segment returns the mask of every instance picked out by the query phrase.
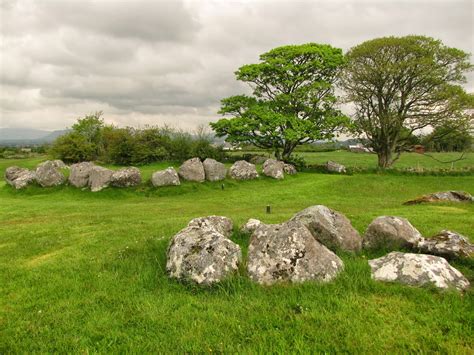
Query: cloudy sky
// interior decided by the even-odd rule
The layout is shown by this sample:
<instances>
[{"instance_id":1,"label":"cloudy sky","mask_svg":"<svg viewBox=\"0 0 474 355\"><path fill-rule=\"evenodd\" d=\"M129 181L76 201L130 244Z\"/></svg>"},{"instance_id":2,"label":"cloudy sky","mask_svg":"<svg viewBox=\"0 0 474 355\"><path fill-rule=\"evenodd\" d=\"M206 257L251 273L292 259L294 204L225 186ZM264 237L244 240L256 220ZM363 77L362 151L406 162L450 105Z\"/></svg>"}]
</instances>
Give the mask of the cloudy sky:
<instances>
[{"instance_id":1,"label":"cloudy sky","mask_svg":"<svg viewBox=\"0 0 474 355\"><path fill-rule=\"evenodd\" d=\"M247 88L235 80L233 72L241 65L258 61L258 55L276 46L312 42L327 43L345 50L365 40L388 35L422 34L441 39L446 44L473 53L473 2L452 0L368 1L317 1L279 0L265 1L171 0L167 1L123 0L0 0L0 127L21 127L51 130L65 128L86 113L103 110L106 122L123 126L142 126L146 124L167 124L187 130L217 119L220 98L244 92ZM474 76L470 75L466 88L474 92Z\"/></svg>"}]
</instances>

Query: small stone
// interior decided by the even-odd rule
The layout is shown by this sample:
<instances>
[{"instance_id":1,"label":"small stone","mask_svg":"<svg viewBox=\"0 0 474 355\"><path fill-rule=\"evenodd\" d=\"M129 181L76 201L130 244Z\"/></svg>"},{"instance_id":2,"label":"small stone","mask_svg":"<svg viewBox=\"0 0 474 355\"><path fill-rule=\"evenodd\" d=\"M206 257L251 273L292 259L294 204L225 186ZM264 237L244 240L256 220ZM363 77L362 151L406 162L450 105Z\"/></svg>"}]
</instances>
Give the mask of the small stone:
<instances>
[{"instance_id":1,"label":"small stone","mask_svg":"<svg viewBox=\"0 0 474 355\"><path fill-rule=\"evenodd\" d=\"M297 170L295 166L291 164L285 163L284 166L284 172L289 175L293 175L297 174Z\"/></svg>"},{"instance_id":2,"label":"small stone","mask_svg":"<svg viewBox=\"0 0 474 355\"><path fill-rule=\"evenodd\" d=\"M262 223L260 220L250 218L243 226L242 226L240 230L242 233L249 234L253 233Z\"/></svg>"},{"instance_id":3,"label":"small stone","mask_svg":"<svg viewBox=\"0 0 474 355\"><path fill-rule=\"evenodd\" d=\"M329 172L342 173L346 173L346 167L343 165L333 161L328 161L326 164L326 168Z\"/></svg>"}]
</instances>

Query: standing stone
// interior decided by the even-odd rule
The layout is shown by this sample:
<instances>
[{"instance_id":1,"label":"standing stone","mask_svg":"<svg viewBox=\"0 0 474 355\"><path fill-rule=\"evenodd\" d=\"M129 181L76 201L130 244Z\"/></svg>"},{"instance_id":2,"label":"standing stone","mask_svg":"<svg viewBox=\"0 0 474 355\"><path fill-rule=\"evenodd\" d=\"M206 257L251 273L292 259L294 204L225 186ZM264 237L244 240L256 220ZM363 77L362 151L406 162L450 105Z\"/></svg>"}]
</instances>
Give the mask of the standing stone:
<instances>
[{"instance_id":1,"label":"standing stone","mask_svg":"<svg viewBox=\"0 0 474 355\"><path fill-rule=\"evenodd\" d=\"M275 179L283 179L284 177L284 162L273 159L269 159L264 162L262 169L263 167L263 174L267 176L271 177Z\"/></svg>"},{"instance_id":2,"label":"standing stone","mask_svg":"<svg viewBox=\"0 0 474 355\"><path fill-rule=\"evenodd\" d=\"M164 186L176 186L180 185L180 182L178 174L174 168L172 167L167 168L167 169L153 173L151 180L153 186L157 187Z\"/></svg>"},{"instance_id":3,"label":"standing stone","mask_svg":"<svg viewBox=\"0 0 474 355\"><path fill-rule=\"evenodd\" d=\"M170 277L207 285L218 282L233 274L238 270L238 266L242 259L242 255L240 247L229 239L217 231L211 228L204 228L194 225L185 228L176 234L172 239L168 248L166 269Z\"/></svg>"},{"instance_id":4,"label":"standing stone","mask_svg":"<svg viewBox=\"0 0 474 355\"><path fill-rule=\"evenodd\" d=\"M139 185L141 182L141 174L139 169L135 167L126 167L128 168L123 168L117 171L113 172L111 179L110 184L115 187L130 187Z\"/></svg>"},{"instance_id":5,"label":"standing stone","mask_svg":"<svg viewBox=\"0 0 474 355\"><path fill-rule=\"evenodd\" d=\"M343 262L332 252L313 238L308 229L299 223L291 221L283 224L273 225L261 224L252 234L248 251L248 272L251 279L261 284L269 285L280 282L292 282L296 283L307 281L329 281L335 278L343 269Z\"/></svg>"},{"instance_id":6,"label":"standing stone","mask_svg":"<svg viewBox=\"0 0 474 355\"><path fill-rule=\"evenodd\" d=\"M315 239L333 251L342 250L354 252L360 251L362 246L362 240L359 234L353 227L349 219L339 212L322 205L316 205L307 208L293 216L291 220L301 223L309 229Z\"/></svg>"},{"instance_id":7,"label":"standing stone","mask_svg":"<svg viewBox=\"0 0 474 355\"><path fill-rule=\"evenodd\" d=\"M369 249L379 249L396 250L402 248L407 248L411 249L416 248L418 244L423 239L419 231L405 218L392 216L382 216L376 218L368 227L364 237L363 244L364 248Z\"/></svg>"},{"instance_id":8,"label":"standing stone","mask_svg":"<svg viewBox=\"0 0 474 355\"><path fill-rule=\"evenodd\" d=\"M430 238L425 238L420 242L418 244L419 251L426 254L431 254L441 256L449 259L460 258L469 258L474 256L474 245L468 241L470 240L462 235L448 230L444 230Z\"/></svg>"},{"instance_id":9,"label":"standing stone","mask_svg":"<svg viewBox=\"0 0 474 355\"><path fill-rule=\"evenodd\" d=\"M91 170L95 165L90 162L83 162L71 165L70 170L70 174L68 180L70 184L78 188L82 188L88 186L89 180L89 175Z\"/></svg>"},{"instance_id":10,"label":"standing stone","mask_svg":"<svg viewBox=\"0 0 474 355\"><path fill-rule=\"evenodd\" d=\"M244 160L240 160L240 161L235 162L232 166L229 171L230 177L237 180L249 180L253 179L258 178L258 174L255 165L248 162Z\"/></svg>"},{"instance_id":11,"label":"standing stone","mask_svg":"<svg viewBox=\"0 0 474 355\"><path fill-rule=\"evenodd\" d=\"M204 160L203 165L205 172L205 176L206 180L211 181L217 181L224 180L226 176L227 172L227 170L224 164L217 161L213 159L208 158Z\"/></svg>"},{"instance_id":12,"label":"standing stone","mask_svg":"<svg viewBox=\"0 0 474 355\"><path fill-rule=\"evenodd\" d=\"M393 282L397 282L413 286L421 286L431 284L440 289L454 288L460 291L467 289L469 286L469 281L456 269L451 266L444 258L430 255L395 252L391 252L385 256L377 259L368 260L371 268L371 274L372 278L378 281Z\"/></svg>"},{"instance_id":13,"label":"standing stone","mask_svg":"<svg viewBox=\"0 0 474 355\"><path fill-rule=\"evenodd\" d=\"M39 184L43 187L49 187L56 186L60 185L64 183L66 179L63 173L56 167L54 162L48 160L38 165L36 169L36 179Z\"/></svg>"},{"instance_id":14,"label":"standing stone","mask_svg":"<svg viewBox=\"0 0 474 355\"><path fill-rule=\"evenodd\" d=\"M346 167L343 165L333 161L328 161L326 164L326 168L329 172L342 173L346 173Z\"/></svg>"},{"instance_id":15,"label":"standing stone","mask_svg":"<svg viewBox=\"0 0 474 355\"><path fill-rule=\"evenodd\" d=\"M250 234L254 232L262 223L260 220L250 218L240 229L241 233Z\"/></svg>"},{"instance_id":16,"label":"standing stone","mask_svg":"<svg viewBox=\"0 0 474 355\"><path fill-rule=\"evenodd\" d=\"M92 192L97 192L109 186L110 184L113 173L113 171L100 166L95 166L90 170L89 177L89 185Z\"/></svg>"},{"instance_id":17,"label":"standing stone","mask_svg":"<svg viewBox=\"0 0 474 355\"><path fill-rule=\"evenodd\" d=\"M404 203L406 205L418 204L423 203L449 202L470 202L474 201L474 197L470 194L464 191L445 191L443 192L438 192L422 196Z\"/></svg>"},{"instance_id":18,"label":"standing stone","mask_svg":"<svg viewBox=\"0 0 474 355\"><path fill-rule=\"evenodd\" d=\"M184 179L189 181L202 182L205 180L205 173L203 165L199 158L193 158L184 162L180 167L178 173L180 177Z\"/></svg>"},{"instance_id":19,"label":"standing stone","mask_svg":"<svg viewBox=\"0 0 474 355\"><path fill-rule=\"evenodd\" d=\"M233 224L232 220L226 217L222 216L218 216L212 215L213 216L201 217L195 218L190 221L188 225L190 227L194 226L198 227L202 229L209 229L214 230L226 237L230 237L233 229Z\"/></svg>"},{"instance_id":20,"label":"standing stone","mask_svg":"<svg viewBox=\"0 0 474 355\"><path fill-rule=\"evenodd\" d=\"M16 166L12 166L7 168L5 172L5 179L8 184L12 186L16 189L21 189L32 183L36 180L36 173L28 169Z\"/></svg>"},{"instance_id":21,"label":"standing stone","mask_svg":"<svg viewBox=\"0 0 474 355\"><path fill-rule=\"evenodd\" d=\"M293 175L297 174L297 170L295 166L291 164L285 163L284 166L284 172L289 175Z\"/></svg>"}]
</instances>

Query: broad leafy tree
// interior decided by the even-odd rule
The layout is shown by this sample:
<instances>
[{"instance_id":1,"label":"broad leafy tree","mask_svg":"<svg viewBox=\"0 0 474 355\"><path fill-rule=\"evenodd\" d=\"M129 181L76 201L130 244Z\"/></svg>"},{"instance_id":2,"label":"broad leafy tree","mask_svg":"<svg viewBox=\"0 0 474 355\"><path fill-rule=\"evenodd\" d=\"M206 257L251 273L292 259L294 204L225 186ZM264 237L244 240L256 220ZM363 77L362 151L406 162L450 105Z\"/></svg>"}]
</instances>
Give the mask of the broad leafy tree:
<instances>
[{"instance_id":1,"label":"broad leafy tree","mask_svg":"<svg viewBox=\"0 0 474 355\"><path fill-rule=\"evenodd\" d=\"M378 165L383 168L391 166L406 148L410 134L428 127L434 128L447 122L452 122L454 127L467 118L466 111L472 101L460 84L465 83L465 73L472 68L468 54L458 49L445 46L441 41L422 36L406 36L404 37L384 37L365 42L349 50L346 56L346 62L340 80L340 85L345 91L347 95L346 99L355 105L354 130L358 135L367 139L371 147L378 155Z\"/></svg>"},{"instance_id":2,"label":"broad leafy tree","mask_svg":"<svg viewBox=\"0 0 474 355\"><path fill-rule=\"evenodd\" d=\"M252 95L239 95L223 99L219 113L230 118L223 118L211 125L218 136L226 136L227 142L252 144L261 148L272 149L278 159L288 159L296 146L317 140L330 139L343 129L348 120L337 108L334 86L338 71L344 60L341 49L321 44L309 43L309 44L278 47L260 56L261 63L245 65L235 72L237 80L250 84Z\"/></svg>"}]
</instances>

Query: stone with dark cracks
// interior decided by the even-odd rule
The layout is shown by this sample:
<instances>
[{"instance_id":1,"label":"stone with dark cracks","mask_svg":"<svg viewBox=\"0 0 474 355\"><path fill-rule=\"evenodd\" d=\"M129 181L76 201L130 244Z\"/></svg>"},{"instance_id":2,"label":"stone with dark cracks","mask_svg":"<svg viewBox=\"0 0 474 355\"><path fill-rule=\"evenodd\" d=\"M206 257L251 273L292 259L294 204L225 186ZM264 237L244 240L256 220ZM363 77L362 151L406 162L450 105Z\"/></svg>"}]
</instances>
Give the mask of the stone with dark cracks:
<instances>
[{"instance_id":1,"label":"stone with dark cracks","mask_svg":"<svg viewBox=\"0 0 474 355\"><path fill-rule=\"evenodd\" d=\"M441 256L449 259L462 258L470 258L474 256L474 244L470 243L468 238L458 233L446 230L444 230L430 238L425 238L420 242L418 244L418 250L423 253Z\"/></svg>"},{"instance_id":2,"label":"stone with dark cracks","mask_svg":"<svg viewBox=\"0 0 474 355\"><path fill-rule=\"evenodd\" d=\"M20 189L24 188L30 184L34 183L36 180L36 176L35 172L28 169L15 166L11 166L6 169L5 174L5 181L10 185L16 189Z\"/></svg>"},{"instance_id":3,"label":"stone with dark cracks","mask_svg":"<svg viewBox=\"0 0 474 355\"><path fill-rule=\"evenodd\" d=\"M45 187L51 187L61 185L65 183L66 179L63 173L56 166L56 162L48 160L38 165L36 169L36 180L40 186Z\"/></svg>"},{"instance_id":4,"label":"stone with dark cracks","mask_svg":"<svg viewBox=\"0 0 474 355\"><path fill-rule=\"evenodd\" d=\"M88 186L89 182L89 177L91 169L95 166L92 162L82 162L71 165L70 170L70 174L68 180L70 184L78 188L82 188Z\"/></svg>"}]
</instances>

